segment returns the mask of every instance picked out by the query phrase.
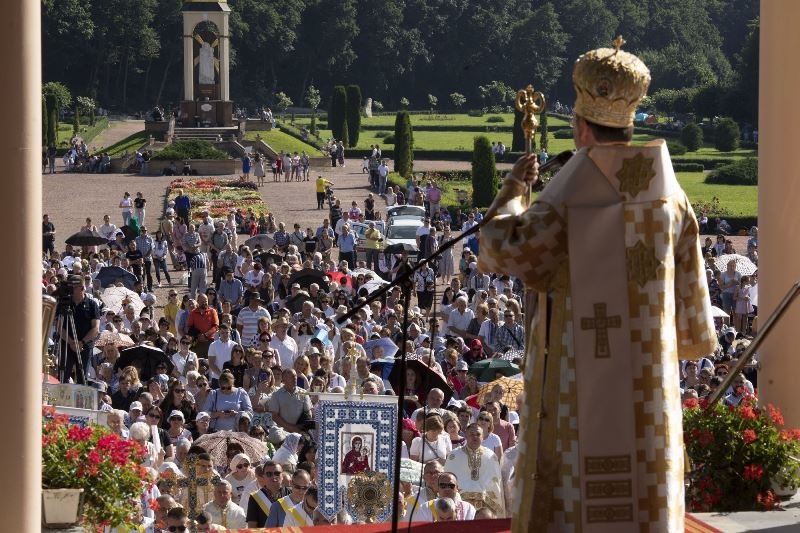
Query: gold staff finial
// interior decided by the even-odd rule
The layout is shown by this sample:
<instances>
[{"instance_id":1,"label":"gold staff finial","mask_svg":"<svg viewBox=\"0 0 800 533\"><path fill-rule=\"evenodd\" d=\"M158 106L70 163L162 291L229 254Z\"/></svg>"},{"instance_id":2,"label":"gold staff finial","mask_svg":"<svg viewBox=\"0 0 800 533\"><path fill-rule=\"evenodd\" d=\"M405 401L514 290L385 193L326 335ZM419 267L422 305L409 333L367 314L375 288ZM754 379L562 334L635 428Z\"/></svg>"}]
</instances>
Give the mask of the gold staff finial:
<instances>
[{"instance_id":1,"label":"gold staff finial","mask_svg":"<svg viewBox=\"0 0 800 533\"><path fill-rule=\"evenodd\" d=\"M626 42L622 35L618 35L612 42L613 46L617 52L621 49L622 46L626 44Z\"/></svg>"},{"instance_id":2,"label":"gold staff finial","mask_svg":"<svg viewBox=\"0 0 800 533\"><path fill-rule=\"evenodd\" d=\"M523 114L521 125L526 141L526 153L532 153L532 141L538 122L534 114L542 112L545 108L545 100L544 96L541 92L535 91L532 85L529 85L524 89L519 90L516 95L515 102L515 108Z\"/></svg>"}]
</instances>

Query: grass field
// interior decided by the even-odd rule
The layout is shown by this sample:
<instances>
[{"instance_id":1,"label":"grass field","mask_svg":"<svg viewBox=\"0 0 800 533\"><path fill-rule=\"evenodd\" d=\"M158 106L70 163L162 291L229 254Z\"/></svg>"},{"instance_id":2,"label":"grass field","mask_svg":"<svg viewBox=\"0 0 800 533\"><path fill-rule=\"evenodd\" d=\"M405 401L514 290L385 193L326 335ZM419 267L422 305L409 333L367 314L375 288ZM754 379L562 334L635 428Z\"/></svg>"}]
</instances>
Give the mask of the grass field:
<instances>
[{"instance_id":1,"label":"grass field","mask_svg":"<svg viewBox=\"0 0 800 533\"><path fill-rule=\"evenodd\" d=\"M690 172L678 172L677 177L691 202L704 201L710 201L714 197L719 198L720 206L725 209L733 216L758 216L758 186L710 185L702 183L706 173Z\"/></svg>"},{"instance_id":2,"label":"grass field","mask_svg":"<svg viewBox=\"0 0 800 533\"><path fill-rule=\"evenodd\" d=\"M298 139L276 129L268 131L250 131L245 133L245 140L256 141L256 136L260 134L263 140L272 148L278 152L300 152L304 151L311 155L319 155L319 150L312 146Z\"/></svg>"},{"instance_id":3,"label":"grass field","mask_svg":"<svg viewBox=\"0 0 800 533\"><path fill-rule=\"evenodd\" d=\"M125 153L132 153L134 152L148 141L149 136L144 130L131 135L108 147L103 147L99 148L99 151L104 151L108 153L111 158L118 157Z\"/></svg>"}]
</instances>

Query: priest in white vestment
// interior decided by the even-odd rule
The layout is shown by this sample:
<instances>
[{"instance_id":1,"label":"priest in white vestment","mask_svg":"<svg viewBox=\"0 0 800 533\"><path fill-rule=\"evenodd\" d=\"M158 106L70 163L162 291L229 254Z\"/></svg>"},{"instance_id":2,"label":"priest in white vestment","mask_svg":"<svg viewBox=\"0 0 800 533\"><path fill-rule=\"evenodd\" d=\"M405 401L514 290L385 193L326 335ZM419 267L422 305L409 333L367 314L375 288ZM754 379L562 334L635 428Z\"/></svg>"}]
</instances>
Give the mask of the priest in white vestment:
<instances>
[{"instance_id":1,"label":"priest in white vestment","mask_svg":"<svg viewBox=\"0 0 800 533\"><path fill-rule=\"evenodd\" d=\"M449 454L444 468L446 472L452 472L456 476L460 489L461 498L470 503L477 509L488 507L497 518L506 517L505 500L500 464L496 454L491 450L482 446L483 437L483 429L475 423L467 425L465 446L455 449Z\"/></svg>"}]
</instances>

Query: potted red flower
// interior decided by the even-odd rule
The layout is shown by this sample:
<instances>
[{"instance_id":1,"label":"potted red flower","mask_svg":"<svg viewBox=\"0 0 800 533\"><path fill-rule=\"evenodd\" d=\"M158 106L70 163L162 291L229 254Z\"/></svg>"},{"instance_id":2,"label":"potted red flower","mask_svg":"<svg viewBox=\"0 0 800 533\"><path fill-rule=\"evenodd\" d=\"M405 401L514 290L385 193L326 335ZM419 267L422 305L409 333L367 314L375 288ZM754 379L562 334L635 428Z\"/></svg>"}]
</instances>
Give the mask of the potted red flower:
<instances>
[{"instance_id":1,"label":"potted red flower","mask_svg":"<svg viewBox=\"0 0 800 533\"><path fill-rule=\"evenodd\" d=\"M771 509L780 506L779 491L792 495L800 485L798 466L800 455L800 430L784 428L784 421L779 409L771 405L759 407L755 396L747 394L737 408L720 403L710 406L707 400L690 399L685 401L683 415L684 440L692 469L687 475L690 485L686 492L687 510L694 512L726 512Z\"/></svg>"},{"instance_id":2,"label":"potted red flower","mask_svg":"<svg viewBox=\"0 0 800 533\"><path fill-rule=\"evenodd\" d=\"M106 428L94 425L83 427L69 423L67 416L57 414L53 406L43 406L42 417L42 461L43 521L46 526L63 526L73 523L81 523L99 529L105 526L133 526L137 510L136 506L149 479L147 469L142 466L143 450L136 442L123 439ZM74 507L65 515L61 514L50 504L62 504L72 500ZM71 499L77 494L77 499Z\"/></svg>"}]
</instances>

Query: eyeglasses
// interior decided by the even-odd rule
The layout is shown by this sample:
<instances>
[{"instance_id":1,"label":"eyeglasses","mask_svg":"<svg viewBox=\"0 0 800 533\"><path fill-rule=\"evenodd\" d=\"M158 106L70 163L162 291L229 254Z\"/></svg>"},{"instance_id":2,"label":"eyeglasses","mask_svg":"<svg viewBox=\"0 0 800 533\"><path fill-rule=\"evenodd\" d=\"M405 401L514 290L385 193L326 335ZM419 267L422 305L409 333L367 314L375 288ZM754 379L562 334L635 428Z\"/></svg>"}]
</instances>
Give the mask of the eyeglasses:
<instances>
[{"instance_id":1,"label":"eyeglasses","mask_svg":"<svg viewBox=\"0 0 800 533\"><path fill-rule=\"evenodd\" d=\"M220 390L226 392L228 392L232 390L232 387L230 386L226 387L220 387Z\"/></svg>"},{"instance_id":2,"label":"eyeglasses","mask_svg":"<svg viewBox=\"0 0 800 533\"><path fill-rule=\"evenodd\" d=\"M147 416L147 417L155 419L161 419L161 416L157 414L152 413L148 413Z\"/></svg>"},{"instance_id":3,"label":"eyeglasses","mask_svg":"<svg viewBox=\"0 0 800 533\"><path fill-rule=\"evenodd\" d=\"M512 314L505 314L504 317L507 318L513 318L516 316Z\"/></svg>"},{"instance_id":4,"label":"eyeglasses","mask_svg":"<svg viewBox=\"0 0 800 533\"><path fill-rule=\"evenodd\" d=\"M263 475L266 477L278 477L282 475L282 471L264 471Z\"/></svg>"},{"instance_id":5,"label":"eyeglasses","mask_svg":"<svg viewBox=\"0 0 800 533\"><path fill-rule=\"evenodd\" d=\"M478 420L479 421L489 422L493 419L485 417L484 417L479 417Z\"/></svg>"},{"instance_id":6,"label":"eyeglasses","mask_svg":"<svg viewBox=\"0 0 800 533\"><path fill-rule=\"evenodd\" d=\"M248 468L250 467L250 463L241 463L237 465L237 469L243 469Z\"/></svg>"},{"instance_id":7,"label":"eyeglasses","mask_svg":"<svg viewBox=\"0 0 800 533\"><path fill-rule=\"evenodd\" d=\"M174 392L179 393L184 393L187 391L184 389L174 389Z\"/></svg>"},{"instance_id":8,"label":"eyeglasses","mask_svg":"<svg viewBox=\"0 0 800 533\"><path fill-rule=\"evenodd\" d=\"M185 345L189 345L192 343L188 341L181 341L180 344Z\"/></svg>"},{"instance_id":9,"label":"eyeglasses","mask_svg":"<svg viewBox=\"0 0 800 533\"><path fill-rule=\"evenodd\" d=\"M180 525L182 526L169 526L168 529L169 531L174 533L179 531L182 532L187 530L187 526L186 526Z\"/></svg>"},{"instance_id":10,"label":"eyeglasses","mask_svg":"<svg viewBox=\"0 0 800 533\"><path fill-rule=\"evenodd\" d=\"M441 481L438 485L440 489L454 489L456 488L456 484L452 483L441 483Z\"/></svg>"},{"instance_id":11,"label":"eyeglasses","mask_svg":"<svg viewBox=\"0 0 800 533\"><path fill-rule=\"evenodd\" d=\"M300 491L305 491L309 489L309 487L308 486L304 486L298 485L293 483L293 488Z\"/></svg>"},{"instance_id":12,"label":"eyeglasses","mask_svg":"<svg viewBox=\"0 0 800 533\"><path fill-rule=\"evenodd\" d=\"M199 387L204 387L208 385L208 383L204 382L196 382L196 385Z\"/></svg>"}]
</instances>

